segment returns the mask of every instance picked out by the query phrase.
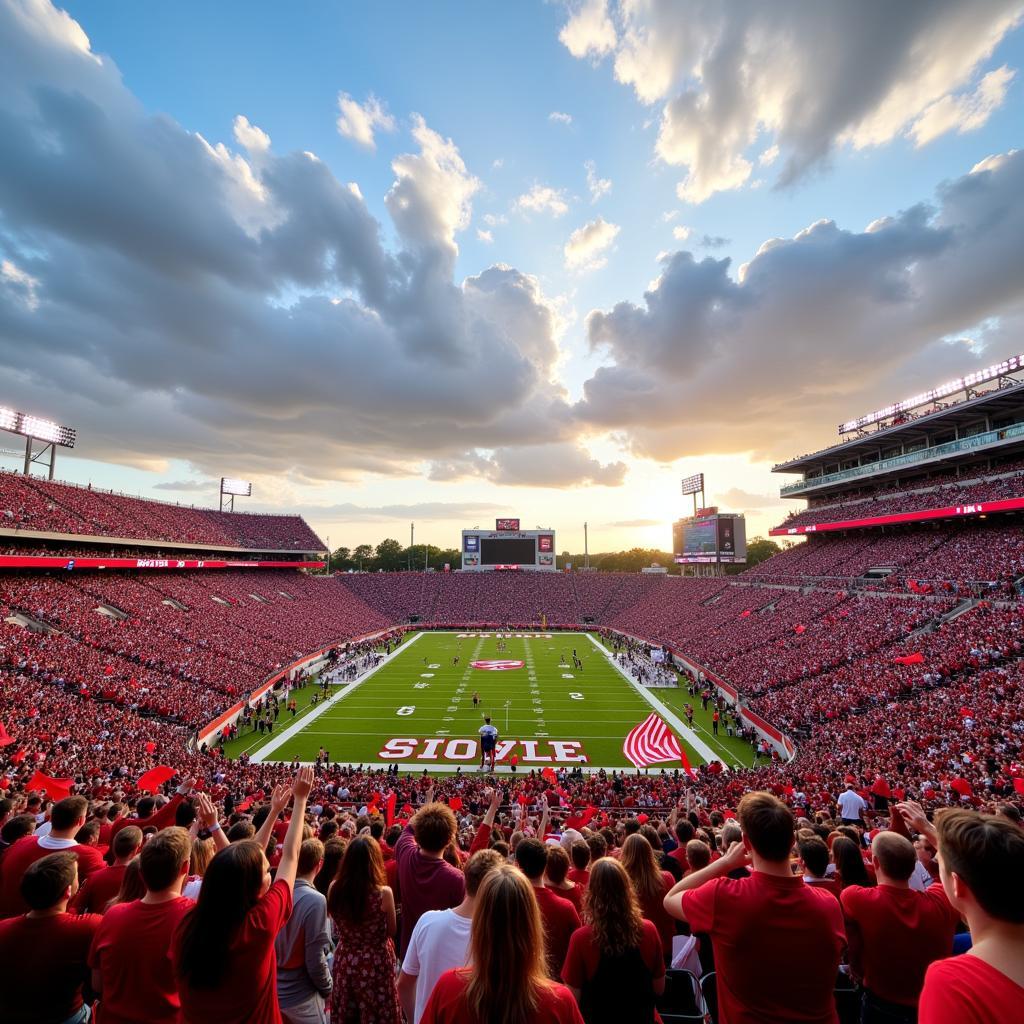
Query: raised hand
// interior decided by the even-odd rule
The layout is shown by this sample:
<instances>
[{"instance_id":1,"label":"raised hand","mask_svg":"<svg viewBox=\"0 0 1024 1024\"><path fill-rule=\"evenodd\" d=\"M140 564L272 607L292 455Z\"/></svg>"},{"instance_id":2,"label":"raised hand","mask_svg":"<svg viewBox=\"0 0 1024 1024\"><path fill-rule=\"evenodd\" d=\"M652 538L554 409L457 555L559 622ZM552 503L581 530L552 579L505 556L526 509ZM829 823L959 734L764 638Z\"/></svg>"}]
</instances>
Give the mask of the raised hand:
<instances>
[{"instance_id":1,"label":"raised hand","mask_svg":"<svg viewBox=\"0 0 1024 1024\"><path fill-rule=\"evenodd\" d=\"M919 832L927 832L930 824L921 804L915 801L907 800L896 804L896 809L908 824Z\"/></svg>"},{"instance_id":2,"label":"raised hand","mask_svg":"<svg viewBox=\"0 0 1024 1024\"><path fill-rule=\"evenodd\" d=\"M292 794L295 800L306 800L312 789L314 778L314 773L312 767L304 766L299 771L291 788Z\"/></svg>"},{"instance_id":3,"label":"raised hand","mask_svg":"<svg viewBox=\"0 0 1024 1024\"><path fill-rule=\"evenodd\" d=\"M292 797L292 786L286 783L275 785L271 795L271 812L275 818L287 807Z\"/></svg>"},{"instance_id":4,"label":"raised hand","mask_svg":"<svg viewBox=\"0 0 1024 1024\"><path fill-rule=\"evenodd\" d=\"M197 820L200 826L204 830L208 830L218 822L218 816L217 811L209 796L204 793L197 793L194 799L194 805L196 812Z\"/></svg>"}]
</instances>

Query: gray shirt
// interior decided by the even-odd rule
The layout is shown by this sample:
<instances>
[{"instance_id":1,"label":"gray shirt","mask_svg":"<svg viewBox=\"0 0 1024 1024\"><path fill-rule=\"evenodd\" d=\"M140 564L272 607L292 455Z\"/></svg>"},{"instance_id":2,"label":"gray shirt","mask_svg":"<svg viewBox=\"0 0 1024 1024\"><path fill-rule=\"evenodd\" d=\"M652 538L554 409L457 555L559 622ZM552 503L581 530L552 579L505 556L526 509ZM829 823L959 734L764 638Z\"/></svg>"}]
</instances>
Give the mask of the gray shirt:
<instances>
[{"instance_id":1,"label":"gray shirt","mask_svg":"<svg viewBox=\"0 0 1024 1024\"><path fill-rule=\"evenodd\" d=\"M316 991L327 998L332 988L332 978L327 959L332 946L328 929L326 898L308 881L297 879L294 888L292 914L279 932L275 941L277 964L277 985L279 1006L283 1009L304 1002ZM290 967L284 965L301 961L300 966Z\"/></svg>"}]
</instances>

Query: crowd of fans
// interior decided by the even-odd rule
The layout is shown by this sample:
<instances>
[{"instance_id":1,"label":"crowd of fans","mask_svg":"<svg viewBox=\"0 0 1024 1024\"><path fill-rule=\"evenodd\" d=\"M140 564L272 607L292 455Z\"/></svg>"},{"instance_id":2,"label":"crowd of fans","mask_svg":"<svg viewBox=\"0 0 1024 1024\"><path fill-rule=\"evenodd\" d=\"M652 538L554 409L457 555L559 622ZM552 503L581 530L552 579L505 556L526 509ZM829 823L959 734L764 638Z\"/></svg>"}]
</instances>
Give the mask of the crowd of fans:
<instances>
[{"instance_id":1,"label":"crowd of fans","mask_svg":"<svg viewBox=\"0 0 1024 1024\"><path fill-rule=\"evenodd\" d=\"M559 1021L654 1020L656 1012L708 1011L718 1021L832 1021L857 999L865 1021L993 1021L1013 1021L1024 1003L1021 798L1024 793L1024 622L1013 592L966 603L954 589L960 579L1012 577L1022 548L1012 526L903 532L879 538L819 538L738 579L686 579L628 574L356 574L327 578L282 571L5 574L0 583L0 961L17 984L0 984L0 1020L21 1021L232 1021ZM795 759L766 758L749 770L711 765L631 774L558 769L521 773L503 793L487 775L428 777L345 765L343 750L307 769L234 760L195 742L196 730L302 655L414 620L437 625L586 625L668 646L738 689L740 703L797 740ZM901 570L952 588L870 594L813 581L877 557L884 546L899 553ZM958 929L973 953L949 961Z\"/></svg>"},{"instance_id":2,"label":"crowd of fans","mask_svg":"<svg viewBox=\"0 0 1024 1024\"><path fill-rule=\"evenodd\" d=\"M0 470L0 527L35 531L265 550L307 552L324 551L326 546L300 517L284 515L256 515L186 507L51 481Z\"/></svg>"},{"instance_id":3,"label":"crowd of fans","mask_svg":"<svg viewBox=\"0 0 1024 1024\"><path fill-rule=\"evenodd\" d=\"M372 796L349 773L326 782L306 766L290 777L282 768L257 802L236 803L213 779L180 774L155 796L121 787L51 800L15 791L0 804L0 952L7 980L0 987L0 1018L12 1022L156 1021L381 1022L388 1024L572 1024L673 1019L676 1013L725 1022L837 1021L1010 1022L1018 1019L1024 990L1024 896L1019 873L1024 847L1019 810L1011 803L927 810L905 794L859 793L854 782L827 788L802 803L764 789L749 789L724 811L710 807L697 786L675 786L663 809L579 807L575 778L531 776L502 793L493 779L374 778ZM603 783L624 790L617 777Z\"/></svg>"},{"instance_id":4,"label":"crowd of fans","mask_svg":"<svg viewBox=\"0 0 1024 1024\"><path fill-rule=\"evenodd\" d=\"M988 472L966 470L952 471L924 480L918 479L896 487L887 484L864 488L851 493L838 502L833 498L812 501L809 508L792 513L782 525L790 527L892 515L946 507L1024 497L1024 460L998 465Z\"/></svg>"}]
</instances>

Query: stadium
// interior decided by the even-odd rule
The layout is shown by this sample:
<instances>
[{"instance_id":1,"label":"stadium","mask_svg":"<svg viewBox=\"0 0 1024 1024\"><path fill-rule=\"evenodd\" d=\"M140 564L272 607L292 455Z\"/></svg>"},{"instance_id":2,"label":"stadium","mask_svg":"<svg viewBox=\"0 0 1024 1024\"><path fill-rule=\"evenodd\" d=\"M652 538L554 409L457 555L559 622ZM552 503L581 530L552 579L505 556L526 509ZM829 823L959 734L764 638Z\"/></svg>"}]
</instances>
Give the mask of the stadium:
<instances>
[{"instance_id":1,"label":"stadium","mask_svg":"<svg viewBox=\"0 0 1024 1024\"><path fill-rule=\"evenodd\" d=\"M506 157L473 155L494 173L483 185L452 142L409 111L416 154L390 153L389 240L356 182L334 176L335 145L278 156L267 133L239 114L232 149L142 107L166 101L160 67L117 66L50 0L0 0L0 54L14 57L1 107L11 159L0 168L0 752L0 1024L259 1022L263 1024L1024 1024L1024 355L1015 354L1021 297L1004 268L1021 268L1017 150L981 159L922 203L852 233L823 220L766 241L730 272L727 237L701 233L713 214L744 240L750 215L715 205L718 192L749 203L782 149L781 189L834 149L844 173L901 178L865 155L914 92L900 83L829 140L802 141L788 103L750 113L746 129L710 131L729 97L712 67L671 48L676 18L602 0L558 5L560 56L579 72L613 54L615 82L663 106L653 166L631 179L637 213L704 255L662 251L641 305L621 299L580 317L572 303L631 240L601 214L613 188L586 159L587 194L533 184L493 205ZM1005 64L904 114L902 140L982 130L1014 77ZM521 222L566 273L525 274L500 261L459 281L460 245L478 192L477 246ZM336 135L369 163L399 125L379 98L337 92ZM720 14L751 50L736 66L725 26L698 45L734 77L771 64L773 84L811 71L772 64L771 27ZM589 553L597 520L618 538L658 530L668 558L632 572ZM328 532L405 522L421 511L431 540L332 548ZM643 205L662 169L689 168L670 189L689 223ZM556 245L539 224L585 202L596 218ZM1017 7L976 43L975 75L1023 16ZM966 44L972 26L953 21L901 58ZM975 243L1013 236L987 281ZM548 128L584 133L586 118L555 109ZM108 47L140 30L94 17ZM807 212L790 196L776 198L782 222ZM307 16L309 67L326 66ZM567 548L582 508L584 556ZM598 108L632 126L608 95ZM658 76L691 83L674 98ZM509 137L529 134L505 107ZM941 62L915 86L953 74ZM694 40L713 18L694 13Z\"/></svg>"}]
</instances>

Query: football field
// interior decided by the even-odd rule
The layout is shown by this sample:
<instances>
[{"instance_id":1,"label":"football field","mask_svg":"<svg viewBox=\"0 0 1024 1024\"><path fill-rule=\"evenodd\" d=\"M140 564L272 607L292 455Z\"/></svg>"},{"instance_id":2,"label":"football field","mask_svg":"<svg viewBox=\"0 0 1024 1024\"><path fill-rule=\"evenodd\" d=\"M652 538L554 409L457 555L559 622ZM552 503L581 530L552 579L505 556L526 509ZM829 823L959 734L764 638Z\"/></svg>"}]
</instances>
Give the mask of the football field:
<instances>
[{"instance_id":1,"label":"football field","mask_svg":"<svg viewBox=\"0 0 1024 1024\"><path fill-rule=\"evenodd\" d=\"M688 698L685 688L643 689L621 673L607 649L586 633L460 633L427 632L411 635L383 664L352 684L337 684L325 704L309 708L313 687L298 691L301 712L294 720L282 714L271 738L248 733L228 745L231 757L246 750L255 761L313 761L322 747L333 762L382 766L397 764L403 770L472 768L480 763L479 730L487 714L499 731L496 759L499 770L525 770L555 765L610 768L633 767L622 750L627 733L654 712L662 717L694 765L713 759L750 764L750 747L737 740L711 735L710 716L701 712L698 700L693 730L687 727L681 711ZM654 766L671 770L681 766L678 759Z\"/></svg>"}]
</instances>

